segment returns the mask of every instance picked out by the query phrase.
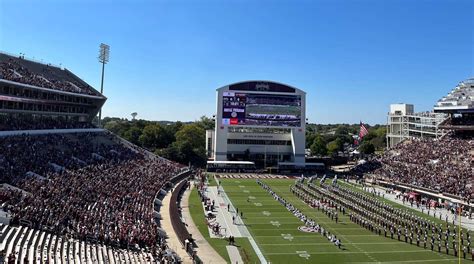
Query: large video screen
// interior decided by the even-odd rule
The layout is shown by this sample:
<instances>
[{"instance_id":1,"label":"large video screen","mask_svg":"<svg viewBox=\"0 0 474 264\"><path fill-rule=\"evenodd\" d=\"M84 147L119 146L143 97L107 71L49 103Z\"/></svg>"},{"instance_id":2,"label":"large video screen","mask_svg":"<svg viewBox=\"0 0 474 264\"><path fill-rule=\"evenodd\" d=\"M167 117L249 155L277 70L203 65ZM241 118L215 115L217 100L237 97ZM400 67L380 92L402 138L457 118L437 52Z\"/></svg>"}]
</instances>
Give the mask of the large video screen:
<instances>
[{"instance_id":1,"label":"large video screen","mask_svg":"<svg viewBox=\"0 0 474 264\"><path fill-rule=\"evenodd\" d=\"M224 92L223 97L223 109L222 124L227 125L278 126L285 127L297 127L301 126L301 96L297 95L284 95L262 94L241 93L233 92Z\"/></svg>"}]
</instances>

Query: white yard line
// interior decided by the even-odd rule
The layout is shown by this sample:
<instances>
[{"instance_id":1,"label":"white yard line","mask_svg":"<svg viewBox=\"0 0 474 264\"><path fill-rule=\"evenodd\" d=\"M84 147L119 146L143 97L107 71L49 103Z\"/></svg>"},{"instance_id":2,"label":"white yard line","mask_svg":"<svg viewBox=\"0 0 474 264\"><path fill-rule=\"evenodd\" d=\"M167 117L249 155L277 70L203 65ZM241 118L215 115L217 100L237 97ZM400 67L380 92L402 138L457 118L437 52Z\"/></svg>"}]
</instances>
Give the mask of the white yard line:
<instances>
[{"instance_id":1,"label":"white yard line","mask_svg":"<svg viewBox=\"0 0 474 264\"><path fill-rule=\"evenodd\" d=\"M395 261L377 262L350 262L353 264L361 264L380 263L387 263L385 264L394 263L392 264L401 263L420 263L431 262L441 262L446 263L446 261L451 262L456 262L457 264L458 260L456 259L425 259L421 260L413 260L399 261Z\"/></svg>"},{"instance_id":2,"label":"white yard line","mask_svg":"<svg viewBox=\"0 0 474 264\"><path fill-rule=\"evenodd\" d=\"M344 237L364 237L377 236L378 238L378 235L374 235L376 234L372 235L344 235ZM314 233L309 233L306 235L291 235L294 237L313 237L314 235ZM257 237L281 237L281 235L257 235Z\"/></svg>"},{"instance_id":3,"label":"white yard line","mask_svg":"<svg viewBox=\"0 0 474 264\"><path fill-rule=\"evenodd\" d=\"M360 252L346 251L342 251L318 252L306 252L309 254L321 254L319 255L328 254L376 254L395 253L410 253L423 252L427 252L427 250L415 250L413 251L382 251ZM277 252L273 253L265 253L268 255L293 255L296 253L292 252Z\"/></svg>"},{"instance_id":4,"label":"white yard line","mask_svg":"<svg viewBox=\"0 0 474 264\"><path fill-rule=\"evenodd\" d=\"M318 242L316 243L261 243L258 245L269 245L273 246L286 245L321 245L326 246L324 245L331 246L335 246L331 244L326 243L328 242L320 243L322 242ZM399 242L397 241L395 242L376 242L368 243L370 242L352 243L344 243L347 244L351 244L368 245L372 245L391 244L398 244Z\"/></svg>"}]
</instances>

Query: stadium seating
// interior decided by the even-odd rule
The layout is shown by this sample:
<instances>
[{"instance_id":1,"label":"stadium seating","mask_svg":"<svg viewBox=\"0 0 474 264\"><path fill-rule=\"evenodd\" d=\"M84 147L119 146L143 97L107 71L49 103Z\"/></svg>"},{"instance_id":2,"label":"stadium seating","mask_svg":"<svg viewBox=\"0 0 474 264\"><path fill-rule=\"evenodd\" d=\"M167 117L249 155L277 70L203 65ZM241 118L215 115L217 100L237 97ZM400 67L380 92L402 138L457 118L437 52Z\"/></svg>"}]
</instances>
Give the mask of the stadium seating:
<instances>
[{"instance_id":1,"label":"stadium seating","mask_svg":"<svg viewBox=\"0 0 474 264\"><path fill-rule=\"evenodd\" d=\"M123 144L123 141L106 132L90 133L53 134L43 135L23 135L0 137L0 179L3 184L0 189L0 203L3 210L12 216L10 225L1 225L0 250L4 256L18 260L28 259L30 263L60 263L66 261L78 261L90 263L146 263L156 259L172 259L176 258L166 246L163 235L154 216L155 199L166 183L181 171L182 167L177 164Z\"/></svg>"},{"instance_id":2,"label":"stadium seating","mask_svg":"<svg viewBox=\"0 0 474 264\"><path fill-rule=\"evenodd\" d=\"M121 145L115 143L115 139L112 135L105 133L84 133L62 134L37 135L31 136L24 135L18 136L0 137L0 182L10 183L16 185L20 179L23 179L28 172L45 177L50 173L54 172L61 168L68 169L72 169L81 167L85 164L95 164L110 160L127 160L133 158L139 154Z\"/></svg>"},{"instance_id":3,"label":"stadium seating","mask_svg":"<svg viewBox=\"0 0 474 264\"><path fill-rule=\"evenodd\" d=\"M468 79L461 82L452 90L445 96L438 101L435 107L448 107L461 108L459 109L470 108L474 108L474 79Z\"/></svg>"},{"instance_id":4,"label":"stadium seating","mask_svg":"<svg viewBox=\"0 0 474 264\"><path fill-rule=\"evenodd\" d=\"M5 259L14 259L20 263L71 263L75 261L83 263L153 263L155 259L153 255L145 250L132 250L120 249L102 244L98 243L91 243L75 239L70 239L43 231L21 226L19 227L13 227L9 225L0 224L0 235L2 242L0 245L0 251L5 252Z\"/></svg>"},{"instance_id":5,"label":"stadium seating","mask_svg":"<svg viewBox=\"0 0 474 264\"><path fill-rule=\"evenodd\" d=\"M0 131L32 130L51 129L66 129L89 128L95 128L92 124L88 122L78 122L77 120L69 119L69 120L59 117L49 117L45 116L33 118L31 115L18 115L14 116L10 115L0 115Z\"/></svg>"},{"instance_id":6,"label":"stadium seating","mask_svg":"<svg viewBox=\"0 0 474 264\"><path fill-rule=\"evenodd\" d=\"M441 139L422 138L412 139L399 144L376 159L358 167L356 170L366 172L371 171L385 179L392 181L429 189L435 192L450 194L462 199L467 200L474 198L472 187L474 183L473 174L474 150L474 139L470 138L455 137L448 135Z\"/></svg>"},{"instance_id":7,"label":"stadium seating","mask_svg":"<svg viewBox=\"0 0 474 264\"><path fill-rule=\"evenodd\" d=\"M440 126L446 127L448 129L453 129L454 126L456 126L460 128L461 129L467 129L471 130L474 129L474 119L469 117L465 117L461 116L462 117L455 117L446 119L442 124L441 122Z\"/></svg>"},{"instance_id":8,"label":"stadium seating","mask_svg":"<svg viewBox=\"0 0 474 264\"><path fill-rule=\"evenodd\" d=\"M0 79L26 84L38 87L47 88L67 92L91 95L98 95L100 94L76 76L67 70L61 68L24 59L23 57L15 57L0 53Z\"/></svg>"}]
</instances>

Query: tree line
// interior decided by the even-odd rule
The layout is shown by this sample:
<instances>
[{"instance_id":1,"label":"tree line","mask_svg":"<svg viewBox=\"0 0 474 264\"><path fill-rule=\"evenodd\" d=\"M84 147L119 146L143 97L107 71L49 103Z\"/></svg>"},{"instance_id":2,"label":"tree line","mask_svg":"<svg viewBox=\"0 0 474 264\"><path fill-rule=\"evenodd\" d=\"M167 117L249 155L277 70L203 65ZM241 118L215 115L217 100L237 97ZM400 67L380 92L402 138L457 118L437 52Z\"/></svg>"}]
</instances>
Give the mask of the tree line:
<instances>
[{"instance_id":1,"label":"tree line","mask_svg":"<svg viewBox=\"0 0 474 264\"><path fill-rule=\"evenodd\" d=\"M205 143L205 134L207 129L214 129L214 122L212 118L202 116L199 120L192 122L183 122L136 120L130 120L119 118L107 117L103 119L104 128L137 145L145 148L165 158L184 164L190 164L201 167L205 166L207 159ZM349 146L353 146L354 141L353 136L358 134L359 130L359 124L308 124L306 130L306 148L310 150L312 155L317 156L335 156L339 151L343 151ZM366 125L369 132L360 143L358 150L365 154L370 154L377 150L381 150L385 147L386 141L385 137L386 133L386 127L380 125L370 126Z\"/></svg>"},{"instance_id":2,"label":"tree line","mask_svg":"<svg viewBox=\"0 0 474 264\"><path fill-rule=\"evenodd\" d=\"M312 156L335 156L341 151L346 151L350 148L355 148L354 144L355 140L354 136L359 134L360 124L330 124L326 125L320 124L308 124L306 131L306 148L310 149ZM358 145L357 148L362 154L371 154L376 151L380 151L384 149L386 145L386 126L378 125L373 126L365 125L369 132Z\"/></svg>"},{"instance_id":3,"label":"tree line","mask_svg":"<svg viewBox=\"0 0 474 264\"><path fill-rule=\"evenodd\" d=\"M205 148L205 130L214 128L214 121L204 116L194 122L184 123L179 121L175 122L161 121L135 120L131 120L107 117L103 119L104 128L139 146L143 147L165 158L184 164L190 164L201 167L205 166L207 158Z\"/></svg>"}]
</instances>

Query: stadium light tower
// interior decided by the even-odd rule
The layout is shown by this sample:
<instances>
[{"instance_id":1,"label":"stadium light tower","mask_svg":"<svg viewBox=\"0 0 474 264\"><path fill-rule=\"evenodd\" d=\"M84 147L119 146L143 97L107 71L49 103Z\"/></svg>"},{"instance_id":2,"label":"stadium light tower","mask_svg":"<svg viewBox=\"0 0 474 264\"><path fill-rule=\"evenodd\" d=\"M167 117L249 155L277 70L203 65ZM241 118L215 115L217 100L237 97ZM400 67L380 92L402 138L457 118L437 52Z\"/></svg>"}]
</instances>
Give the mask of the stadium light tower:
<instances>
[{"instance_id":1,"label":"stadium light tower","mask_svg":"<svg viewBox=\"0 0 474 264\"><path fill-rule=\"evenodd\" d=\"M101 89L100 91L102 95L103 93L104 73L105 66L109 61L110 46L106 44L102 43L100 45L100 49L98 59L101 64L102 62L102 72L101 85ZM101 118L102 106L99 112L99 117L98 124L100 128L101 126Z\"/></svg>"}]
</instances>

